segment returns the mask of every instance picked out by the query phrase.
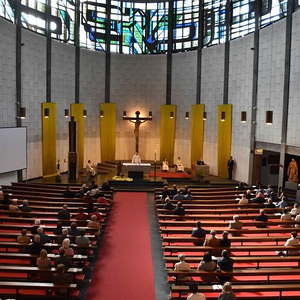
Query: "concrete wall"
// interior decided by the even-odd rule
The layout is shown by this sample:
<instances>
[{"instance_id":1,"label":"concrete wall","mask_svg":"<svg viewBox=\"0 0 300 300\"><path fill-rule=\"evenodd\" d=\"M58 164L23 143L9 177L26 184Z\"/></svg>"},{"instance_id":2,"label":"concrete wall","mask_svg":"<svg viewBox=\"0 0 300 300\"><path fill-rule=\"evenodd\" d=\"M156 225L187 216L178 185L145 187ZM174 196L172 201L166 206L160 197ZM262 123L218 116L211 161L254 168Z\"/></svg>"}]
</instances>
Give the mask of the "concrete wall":
<instances>
[{"instance_id":1,"label":"concrete wall","mask_svg":"<svg viewBox=\"0 0 300 300\"><path fill-rule=\"evenodd\" d=\"M134 150L133 124L122 120L122 113L125 109L129 116L139 109L146 116L149 110L153 112L153 121L141 125L141 154L144 159L153 159L155 151L159 159L159 106L165 103L166 75L166 55L141 55L137 56L119 55L111 55L111 101L116 103L118 112L117 131L117 159L130 159ZM285 20L281 20L261 30L259 66L257 140L263 142L280 143L282 110L284 63ZM234 175L237 180L247 181L249 160L250 120L252 85L253 35L231 41L229 81L229 103L233 104L232 154L237 163ZM27 119L23 121L23 125L28 127L28 163L27 178L42 176L41 157L41 135L40 104L45 101L46 63L46 39L42 36L23 29L22 66L22 101L27 110ZM104 87L105 57L103 53L81 50L80 101L85 104L88 112L85 136L85 160L90 159L96 162L100 160L98 104L104 101ZM210 165L211 173L217 175L217 131L216 106L222 103L223 92L224 44L203 49L202 74L202 103L206 104L207 120L205 126L204 161ZM191 111L191 105L196 102L196 51L174 54L173 58L172 89L172 103L176 104L178 109L176 129L175 156L182 156L185 165L189 167L190 155L190 121L184 119L186 111ZM67 121L63 116L65 108L69 108L69 104L74 103L75 47L52 41L52 100L57 103L58 114L57 125L57 157L61 162L62 171L66 170L67 164L63 162L67 158L68 136ZM15 126L15 25L0 19L0 126ZM298 134L300 109L298 97L298 88L300 76L300 39L299 35L300 11L294 13L290 93L288 144L294 146L300 146L300 138ZM265 124L265 110L274 110L274 124L270 126ZM247 111L247 123L241 124L240 119L240 111Z\"/></svg>"}]
</instances>

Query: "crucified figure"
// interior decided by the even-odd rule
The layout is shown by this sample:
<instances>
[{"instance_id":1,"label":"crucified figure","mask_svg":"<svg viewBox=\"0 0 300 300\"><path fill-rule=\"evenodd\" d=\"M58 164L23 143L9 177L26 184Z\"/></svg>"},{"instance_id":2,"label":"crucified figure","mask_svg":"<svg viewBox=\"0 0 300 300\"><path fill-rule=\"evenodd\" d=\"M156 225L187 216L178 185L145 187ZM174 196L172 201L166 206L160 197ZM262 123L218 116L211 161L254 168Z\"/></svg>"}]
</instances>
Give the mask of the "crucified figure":
<instances>
[{"instance_id":1,"label":"crucified figure","mask_svg":"<svg viewBox=\"0 0 300 300\"><path fill-rule=\"evenodd\" d=\"M130 121L135 124L134 132L136 145L135 144L135 149L138 154L139 152L139 129L141 124L147 121L145 120L140 120L139 116L140 114L140 112L138 111L134 114L136 114L136 119L135 117L132 121L131 119Z\"/></svg>"}]
</instances>

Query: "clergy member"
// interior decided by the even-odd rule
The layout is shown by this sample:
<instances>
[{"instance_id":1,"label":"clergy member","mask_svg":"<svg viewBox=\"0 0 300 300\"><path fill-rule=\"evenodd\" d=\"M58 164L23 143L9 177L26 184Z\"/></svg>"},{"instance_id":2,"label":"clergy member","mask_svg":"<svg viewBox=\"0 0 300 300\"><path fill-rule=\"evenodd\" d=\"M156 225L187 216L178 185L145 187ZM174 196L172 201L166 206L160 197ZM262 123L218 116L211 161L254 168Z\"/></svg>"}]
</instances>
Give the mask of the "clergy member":
<instances>
[{"instance_id":1,"label":"clergy member","mask_svg":"<svg viewBox=\"0 0 300 300\"><path fill-rule=\"evenodd\" d=\"M162 171L166 171L165 172L169 171L169 167L167 159L165 158L162 163Z\"/></svg>"},{"instance_id":2,"label":"clergy member","mask_svg":"<svg viewBox=\"0 0 300 300\"><path fill-rule=\"evenodd\" d=\"M182 162L180 157L178 156L176 163L176 168L177 172L184 172L184 166Z\"/></svg>"},{"instance_id":3,"label":"clergy member","mask_svg":"<svg viewBox=\"0 0 300 300\"><path fill-rule=\"evenodd\" d=\"M95 176L96 174L96 172L94 166L90 160L88 160L86 167L86 169L90 176Z\"/></svg>"},{"instance_id":4,"label":"clergy member","mask_svg":"<svg viewBox=\"0 0 300 300\"><path fill-rule=\"evenodd\" d=\"M138 152L137 152L133 155L132 159L132 163L139 164L141 163L141 158Z\"/></svg>"}]
</instances>

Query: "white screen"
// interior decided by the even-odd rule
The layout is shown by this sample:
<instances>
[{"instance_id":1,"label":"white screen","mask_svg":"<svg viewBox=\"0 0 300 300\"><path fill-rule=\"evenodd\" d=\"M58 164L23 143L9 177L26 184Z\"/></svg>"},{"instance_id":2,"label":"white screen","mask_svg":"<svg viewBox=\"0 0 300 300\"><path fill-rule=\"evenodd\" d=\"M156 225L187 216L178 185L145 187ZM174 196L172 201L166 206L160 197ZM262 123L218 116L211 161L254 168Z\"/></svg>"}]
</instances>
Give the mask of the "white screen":
<instances>
[{"instance_id":1,"label":"white screen","mask_svg":"<svg viewBox=\"0 0 300 300\"><path fill-rule=\"evenodd\" d=\"M27 157L26 144L26 127L20 127L18 128L0 128L0 173L3 173L27 168L27 162L26 155Z\"/></svg>"}]
</instances>

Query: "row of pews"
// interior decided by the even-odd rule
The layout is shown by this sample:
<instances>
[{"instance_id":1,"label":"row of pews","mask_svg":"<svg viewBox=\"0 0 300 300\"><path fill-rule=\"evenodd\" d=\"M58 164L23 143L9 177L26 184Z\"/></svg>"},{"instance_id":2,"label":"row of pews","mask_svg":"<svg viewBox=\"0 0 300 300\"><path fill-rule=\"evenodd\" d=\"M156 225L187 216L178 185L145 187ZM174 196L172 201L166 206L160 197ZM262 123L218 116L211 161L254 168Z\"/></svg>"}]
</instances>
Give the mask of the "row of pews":
<instances>
[{"instance_id":1,"label":"row of pews","mask_svg":"<svg viewBox=\"0 0 300 300\"><path fill-rule=\"evenodd\" d=\"M257 204L238 205L237 194L242 193L234 187L191 188L193 200L180 200L185 210L185 216L172 215L172 212L163 208L164 203L161 197L161 190L155 190L156 210L163 247L164 261L170 287L170 299L186 299L190 285L197 283L200 292L204 293L208 299L218 299L221 287L218 279L220 275L231 277L233 290L238 299L300 299L300 255L292 256L279 256L277 252L291 249L295 250L295 247L284 247L285 243L292 231L300 232L300 228L294 221L288 222L280 222L280 215L281 209L277 208L264 209L269 218L265 228L259 228L260 222L254 221L254 217L258 214L263 205ZM226 272L218 270L210 272L196 270L198 265L202 259L205 252L216 250L210 247L202 246L196 246L199 239L191 236L192 229L197 221L201 221L202 227L207 230L207 237L213 228L217 233L217 237L221 238L221 234L226 230L230 233L231 247L217 249L220 254L223 249L230 251L230 255L234 262L234 268L232 272ZM185 261L190 264L191 269L187 282L182 282L182 272L174 271L174 266L178 261L178 254L185 254ZM233 215L239 215L243 226L240 230L228 229L229 221L233 219ZM209 284L205 278L211 278Z\"/></svg>"},{"instance_id":2,"label":"row of pews","mask_svg":"<svg viewBox=\"0 0 300 300\"><path fill-rule=\"evenodd\" d=\"M105 231L106 224L112 208L113 191L103 191L106 198L111 200L106 204L95 203L95 205L103 215L100 234L97 230L87 227L87 220L74 220L74 216L78 211L79 206L85 208L89 205L81 198L65 198L66 185L62 185L23 183L13 183L9 186L2 186L2 190L5 194L9 194L11 199L28 200L32 212L9 212L7 203L0 202L0 299L78 299L82 296L82 292L88 285L92 266L101 245L101 239ZM55 242L57 237L54 233L58 222L62 222L64 228L70 228L71 222L76 222L79 229L85 229L86 235L92 243L89 246L81 247L73 243L71 237L71 246L75 253L72 259L72 266L65 271L72 276L73 280L71 284L61 286L53 283L52 277L57 271L54 265L49 269L39 269L36 265L37 255L30 254L28 247L18 243L17 238L20 234L23 228L28 229L28 236L32 238L31 230L36 219L39 219L45 233L51 238L51 242L44 245L52 262L59 256L58 251L61 245ZM64 204L67 204L71 216L71 220L58 220L57 214ZM55 292L59 289L64 289L68 291L65 296L60 295ZM72 185L71 188L75 192L80 190L80 185Z\"/></svg>"}]
</instances>

